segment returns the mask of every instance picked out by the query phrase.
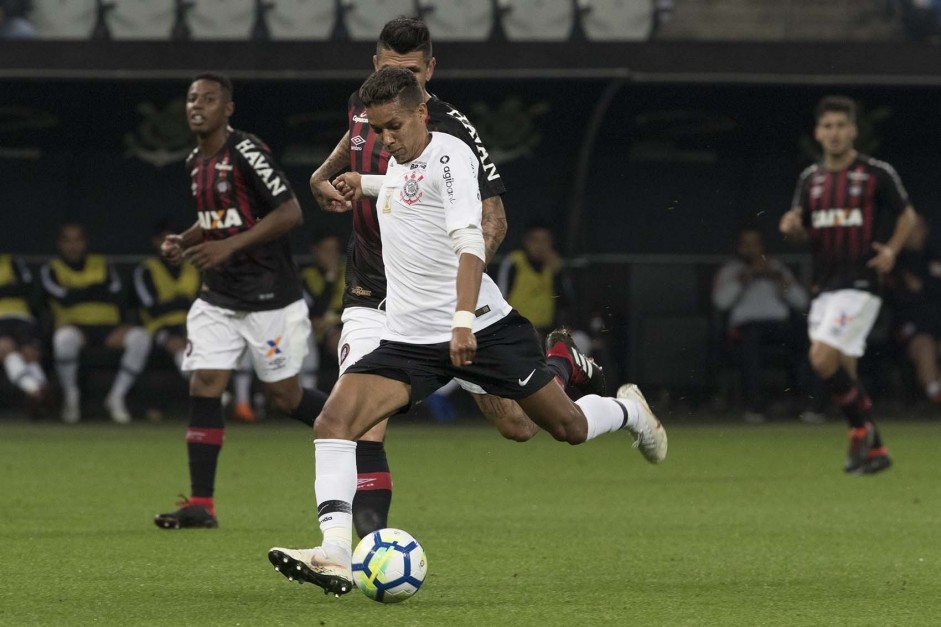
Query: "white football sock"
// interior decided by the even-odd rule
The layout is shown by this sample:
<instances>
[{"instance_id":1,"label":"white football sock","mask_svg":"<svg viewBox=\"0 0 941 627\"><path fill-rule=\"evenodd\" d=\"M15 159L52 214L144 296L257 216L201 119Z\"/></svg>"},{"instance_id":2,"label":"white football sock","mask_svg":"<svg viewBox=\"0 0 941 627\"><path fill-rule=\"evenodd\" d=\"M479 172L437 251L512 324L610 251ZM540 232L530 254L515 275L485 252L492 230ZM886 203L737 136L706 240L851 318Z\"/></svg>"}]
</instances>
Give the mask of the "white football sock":
<instances>
[{"instance_id":1,"label":"white football sock","mask_svg":"<svg viewBox=\"0 0 941 627\"><path fill-rule=\"evenodd\" d=\"M48 379L40 363L38 362L28 362L27 367L31 376L38 382L42 385L46 385L48 383Z\"/></svg>"},{"instance_id":2,"label":"white football sock","mask_svg":"<svg viewBox=\"0 0 941 627\"><path fill-rule=\"evenodd\" d=\"M588 422L588 432L586 441L607 433L615 432L625 427L635 431L640 423L640 413L635 401L603 397L596 395L586 395L577 400L576 404L582 408Z\"/></svg>"},{"instance_id":3,"label":"white football sock","mask_svg":"<svg viewBox=\"0 0 941 627\"><path fill-rule=\"evenodd\" d=\"M67 401L78 398L79 394L77 382L78 361L80 352L84 342L81 333L76 327L66 326L56 330L53 336L53 351L58 378Z\"/></svg>"},{"instance_id":4,"label":"white football sock","mask_svg":"<svg viewBox=\"0 0 941 627\"><path fill-rule=\"evenodd\" d=\"M142 327L134 327L127 332L124 338L123 345L125 349L120 362L120 369L109 392L108 397L124 398L144 368L151 349L152 341L150 336Z\"/></svg>"},{"instance_id":5,"label":"white football sock","mask_svg":"<svg viewBox=\"0 0 941 627\"><path fill-rule=\"evenodd\" d=\"M352 504L356 489L357 480L356 457L356 441L333 439L315 439L315 492L318 505L318 520L324 538L323 545L326 550L341 550L346 556L352 552Z\"/></svg>"},{"instance_id":6,"label":"white football sock","mask_svg":"<svg viewBox=\"0 0 941 627\"><path fill-rule=\"evenodd\" d=\"M40 384L32 375L27 364L19 352L14 351L8 354L4 360L4 367L9 381L28 394L32 394L39 390Z\"/></svg>"}]
</instances>

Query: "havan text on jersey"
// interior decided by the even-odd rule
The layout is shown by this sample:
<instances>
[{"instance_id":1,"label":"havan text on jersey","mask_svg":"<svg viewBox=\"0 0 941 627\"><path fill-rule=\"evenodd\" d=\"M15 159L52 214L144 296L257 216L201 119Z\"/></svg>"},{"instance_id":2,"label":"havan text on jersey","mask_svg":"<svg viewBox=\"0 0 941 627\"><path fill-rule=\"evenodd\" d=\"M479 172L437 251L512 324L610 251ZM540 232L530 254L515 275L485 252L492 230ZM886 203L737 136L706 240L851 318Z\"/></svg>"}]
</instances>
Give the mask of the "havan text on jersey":
<instances>
[{"instance_id":1,"label":"havan text on jersey","mask_svg":"<svg viewBox=\"0 0 941 627\"><path fill-rule=\"evenodd\" d=\"M270 191L272 195L276 196L287 189L286 185L275 172L274 168L263 153L258 150L256 144L249 139L245 139L235 146L243 156L254 169L256 173Z\"/></svg>"}]
</instances>

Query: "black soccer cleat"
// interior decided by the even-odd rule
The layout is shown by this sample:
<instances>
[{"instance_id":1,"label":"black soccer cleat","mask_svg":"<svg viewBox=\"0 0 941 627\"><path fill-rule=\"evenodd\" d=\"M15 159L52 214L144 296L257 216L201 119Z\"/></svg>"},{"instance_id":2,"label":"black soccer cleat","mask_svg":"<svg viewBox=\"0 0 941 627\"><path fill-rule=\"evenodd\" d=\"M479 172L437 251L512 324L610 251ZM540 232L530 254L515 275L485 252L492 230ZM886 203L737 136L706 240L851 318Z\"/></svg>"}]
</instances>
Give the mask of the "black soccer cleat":
<instances>
[{"instance_id":1,"label":"black soccer cleat","mask_svg":"<svg viewBox=\"0 0 941 627\"><path fill-rule=\"evenodd\" d=\"M312 549L292 549L276 547L269 550L268 558L275 569L290 581L296 581L300 584L305 582L313 584L323 589L325 594L333 594L337 598L353 590L352 574L349 566L332 560L320 546Z\"/></svg>"},{"instance_id":2,"label":"black soccer cleat","mask_svg":"<svg viewBox=\"0 0 941 627\"><path fill-rule=\"evenodd\" d=\"M867 459L861 467L857 474L864 475L876 474L889 468L892 464L892 460L888 453L887 449L884 447L873 448L869 450Z\"/></svg>"},{"instance_id":3,"label":"black soccer cleat","mask_svg":"<svg viewBox=\"0 0 941 627\"><path fill-rule=\"evenodd\" d=\"M546 356L557 356L569 359L573 367L572 375L567 384L577 389L584 394L606 395L606 387L603 369L592 359L584 355L578 348L568 329L561 327L550 332L546 339Z\"/></svg>"},{"instance_id":4,"label":"black soccer cleat","mask_svg":"<svg viewBox=\"0 0 941 627\"><path fill-rule=\"evenodd\" d=\"M179 504L183 506L179 509L173 512L156 515L154 521L159 528L166 529L197 528L218 528L218 520L207 508L201 505L193 505L189 504L188 499Z\"/></svg>"}]
</instances>

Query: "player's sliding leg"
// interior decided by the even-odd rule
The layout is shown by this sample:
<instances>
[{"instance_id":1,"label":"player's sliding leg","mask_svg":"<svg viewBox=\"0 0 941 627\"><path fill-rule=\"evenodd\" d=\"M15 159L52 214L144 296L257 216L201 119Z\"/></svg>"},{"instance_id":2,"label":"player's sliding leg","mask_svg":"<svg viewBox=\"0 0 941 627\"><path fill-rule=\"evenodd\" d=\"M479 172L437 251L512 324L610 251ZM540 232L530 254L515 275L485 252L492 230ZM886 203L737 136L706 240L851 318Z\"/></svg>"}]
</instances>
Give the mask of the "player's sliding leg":
<instances>
[{"instance_id":1,"label":"player's sliding leg","mask_svg":"<svg viewBox=\"0 0 941 627\"><path fill-rule=\"evenodd\" d=\"M274 407L292 418L309 426L313 426L314 420L321 412L328 396L321 390L302 388L300 382L300 377L296 375L285 379L264 384L266 391Z\"/></svg>"},{"instance_id":2,"label":"player's sliding leg","mask_svg":"<svg viewBox=\"0 0 941 627\"><path fill-rule=\"evenodd\" d=\"M351 566L353 517L352 504L356 491L356 439L386 416L409 404L409 386L402 382L370 374L347 374L339 379L315 425L315 462L316 472L315 489L318 506L318 518L323 537L322 545L313 549L291 549L276 547L269 550L269 559L276 569L291 581L310 582L337 596L347 593L353 588Z\"/></svg>"}]
</instances>

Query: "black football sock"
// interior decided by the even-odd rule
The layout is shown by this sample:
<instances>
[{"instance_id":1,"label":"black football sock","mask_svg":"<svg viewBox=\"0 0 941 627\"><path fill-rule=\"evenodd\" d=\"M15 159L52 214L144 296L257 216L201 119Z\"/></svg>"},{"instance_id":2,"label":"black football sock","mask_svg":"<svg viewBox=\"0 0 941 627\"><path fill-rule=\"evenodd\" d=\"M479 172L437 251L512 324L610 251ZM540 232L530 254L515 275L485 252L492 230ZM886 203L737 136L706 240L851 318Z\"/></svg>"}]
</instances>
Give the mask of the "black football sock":
<instances>
[{"instance_id":1,"label":"black football sock","mask_svg":"<svg viewBox=\"0 0 941 627\"><path fill-rule=\"evenodd\" d=\"M289 413L289 416L309 426L313 426L315 419L321 412L327 399L327 395L320 390L304 388L301 400L297 407Z\"/></svg>"},{"instance_id":2,"label":"black football sock","mask_svg":"<svg viewBox=\"0 0 941 627\"><path fill-rule=\"evenodd\" d=\"M357 488L353 502L353 520L357 535L361 538L376 530L387 527L392 495L392 482L383 442L361 440L357 442L356 453L357 477Z\"/></svg>"},{"instance_id":3,"label":"black football sock","mask_svg":"<svg viewBox=\"0 0 941 627\"><path fill-rule=\"evenodd\" d=\"M872 402L858 381L853 380L845 369L841 367L830 377L824 380L825 386L839 406L851 427L856 428L863 428L870 419Z\"/></svg>"},{"instance_id":4,"label":"black football sock","mask_svg":"<svg viewBox=\"0 0 941 627\"><path fill-rule=\"evenodd\" d=\"M190 422L186 435L191 483L191 496L213 498L214 485L218 456L224 440L224 426L221 402L220 398L190 397Z\"/></svg>"},{"instance_id":5,"label":"black football sock","mask_svg":"<svg viewBox=\"0 0 941 627\"><path fill-rule=\"evenodd\" d=\"M554 355L549 355L546 359L549 370L555 375L556 379L564 390L568 385L572 376L573 366L570 358Z\"/></svg>"}]
</instances>

